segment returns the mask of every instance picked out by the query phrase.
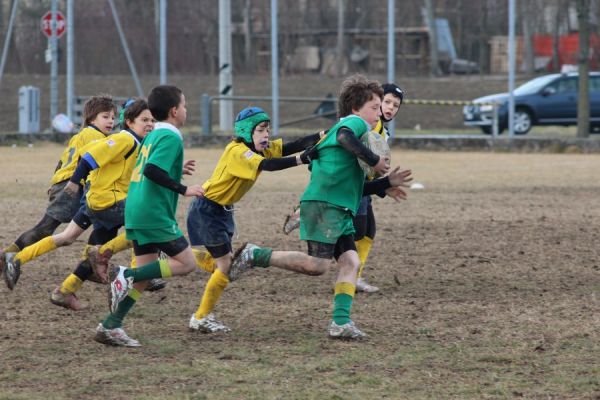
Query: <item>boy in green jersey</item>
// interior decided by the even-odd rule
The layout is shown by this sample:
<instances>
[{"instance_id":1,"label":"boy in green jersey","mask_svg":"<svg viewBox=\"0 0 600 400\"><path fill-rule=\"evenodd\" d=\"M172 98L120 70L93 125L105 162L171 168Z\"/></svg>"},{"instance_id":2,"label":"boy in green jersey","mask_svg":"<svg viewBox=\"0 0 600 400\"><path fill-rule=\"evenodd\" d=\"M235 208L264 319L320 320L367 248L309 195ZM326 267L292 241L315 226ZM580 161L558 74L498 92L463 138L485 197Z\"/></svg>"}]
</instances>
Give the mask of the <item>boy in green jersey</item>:
<instances>
[{"instance_id":1,"label":"boy in green jersey","mask_svg":"<svg viewBox=\"0 0 600 400\"><path fill-rule=\"evenodd\" d=\"M154 87L148 97L148 105L152 114L157 121L155 129L146 136L132 174L125 209L125 226L127 239L132 241L137 265L135 269L117 266L109 271L109 278L111 282L111 312L103 322L98 325L94 339L105 344L132 347L140 346L138 341L129 337L122 328L122 320L139 298L140 294L147 286L149 280L187 274L195 269L196 263L192 250L176 222L176 209L179 195L190 196L202 196L204 191L200 185L185 186L180 183L183 174L190 174L194 169L194 160L184 162L182 133L178 130L185 124L187 116L184 95L179 88L167 85ZM159 259L160 250L167 255L168 259Z\"/></svg>"},{"instance_id":2,"label":"boy in green jersey","mask_svg":"<svg viewBox=\"0 0 600 400\"><path fill-rule=\"evenodd\" d=\"M404 171L397 167L392 170L388 176L365 183L365 174L356 160L362 159L380 175L390 172L389 159L376 155L360 142L360 138L378 123L381 113L381 103L383 91L379 83L357 75L344 80L338 102L340 119L328 132L325 138L317 144L318 158L311 163L311 175L310 182L301 198L301 209L300 238L307 241L308 255L301 252L287 251L275 251L248 243L237 252L231 267L235 270L273 266L309 275L322 275L329 266L331 258L335 258L339 269L335 290L332 321L329 326L329 337L337 339L360 339L366 335L350 320L350 312L355 291L358 268L360 263L355 244L353 220L363 195L385 193L397 200L403 199L407 196L403 189L411 179L409 170Z\"/></svg>"}]
</instances>

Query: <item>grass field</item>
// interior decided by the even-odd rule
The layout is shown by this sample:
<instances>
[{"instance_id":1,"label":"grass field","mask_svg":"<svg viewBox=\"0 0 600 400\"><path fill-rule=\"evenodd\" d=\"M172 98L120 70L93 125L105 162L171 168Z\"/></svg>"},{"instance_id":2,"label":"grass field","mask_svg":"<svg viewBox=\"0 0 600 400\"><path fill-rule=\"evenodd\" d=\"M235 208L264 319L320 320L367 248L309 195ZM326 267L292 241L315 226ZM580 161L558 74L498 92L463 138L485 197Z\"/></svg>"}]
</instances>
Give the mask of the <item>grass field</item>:
<instances>
[{"instance_id":1,"label":"grass field","mask_svg":"<svg viewBox=\"0 0 600 400\"><path fill-rule=\"evenodd\" d=\"M19 283L12 293L0 282L0 399L415 399L600 399L600 259L599 255L600 217L598 175L600 160L597 155L555 154L393 152L393 162L413 169L414 178L426 188L412 192L402 205L388 200L375 200L378 234L364 275L382 291L374 295L357 294L353 309L353 319L370 337L362 343L329 341L325 332L330 317L335 266L323 277L300 276L272 268L249 273L228 287L214 312L234 330L228 334L211 336L188 333L187 322L198 303L208 275L200 270L183 278L172 279L164 291L144 295L124 324L128 333L142 343L142 349L109 348L92 341L95 327L107 312L105 287L87 282L79 297L90 306L82 312L72 312L50 305L49 294L74 268L83 246L84 239L24 266ZM0 243L6 245L42 217L50 174L62 147L36 142L33 147L0 148ZM237 207L238 244L247 240L281 249L305 249L295 233L287 237L280 231L285 214L293 208L309 177L304 167L283 172L262 174L256 186ZM186 149L186 153L199 163L194 183L207 178L220 154L220 149ZM188 200L180 201L179 217L183 228ZM127 258L119 254L117 261L126 262Z\"/></svg>"}]
</instances>

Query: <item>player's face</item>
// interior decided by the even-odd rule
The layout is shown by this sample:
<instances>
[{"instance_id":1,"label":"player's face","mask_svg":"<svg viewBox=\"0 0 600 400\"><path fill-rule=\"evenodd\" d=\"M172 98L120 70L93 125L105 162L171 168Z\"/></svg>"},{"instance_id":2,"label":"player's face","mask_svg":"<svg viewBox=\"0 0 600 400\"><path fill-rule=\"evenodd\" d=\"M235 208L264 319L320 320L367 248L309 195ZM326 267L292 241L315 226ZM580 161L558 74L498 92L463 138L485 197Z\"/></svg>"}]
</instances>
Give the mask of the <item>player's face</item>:
<instances>
[{"instance_id":1,"label":"player's face","mask_svg":"<svg viewBox=\"0 0 600 400\"><path fill-rule=\"evenodd\" d=\"M181 100L179 104L175 109L174 107L173 115L175 124L177 128L184 126L187 118L187 113L185 97L182 93L181 98Z\"/></svg>"},{"instance_id":2,"label":"player's face","mask_svg":"<svg viewBox=\"0 0 600 400\"><path fill-rule=\"evenodd\" d=\"M380 118L381 114L381 99L377 96L373 96L372 99L367 102L359 109L353 111L354 114L359 116L367 122L372 129L377 124Z\"/></svg>"},{"instance_id":3,"label":"player's face","mask_svg":"<svg viewBox=\"0 0 600 400\"><path fill-rule=\"evenodd\" d=\"M396 116L399 109L401 105L400 99L391 93L387 93L384 97L382 103L381 108L383 116L387 121L392 120Z\"/></svg>"},{"instance_id":4,"label":"player's face","mask_svg":"<svg viewBox=\"0 0 600 400\"><path fill-rule=\"evenodd\" d=\"M266 121L263 121L255 127L252 137L255 148L257 151L261 152L268 148L269 145L270 123Z\"/></svg>"},{"instance_id":5,"label":"player's face","mask_svg":"<svg viewBox=\"0 0 600 400\"><path fill-rule=\"evenodd\" d=\"M113 110L99 113L91 122L91 124L97 127L101 131L105 134L110 133L113 128L114 124L115 115Z\"/></svg>"},{"instance_id":6,"label":"player's face","mask_svg":"<svg viewBox=\"0 0 600 400\"><path fill-rule=\"evenodd\" d=\"M146 109L139 114L134 120L133 122L127 121L128 128L134 131L139 137L145 137L148 133L154 129L155 121L150 111Z\"/></svg>"}]
</instances>

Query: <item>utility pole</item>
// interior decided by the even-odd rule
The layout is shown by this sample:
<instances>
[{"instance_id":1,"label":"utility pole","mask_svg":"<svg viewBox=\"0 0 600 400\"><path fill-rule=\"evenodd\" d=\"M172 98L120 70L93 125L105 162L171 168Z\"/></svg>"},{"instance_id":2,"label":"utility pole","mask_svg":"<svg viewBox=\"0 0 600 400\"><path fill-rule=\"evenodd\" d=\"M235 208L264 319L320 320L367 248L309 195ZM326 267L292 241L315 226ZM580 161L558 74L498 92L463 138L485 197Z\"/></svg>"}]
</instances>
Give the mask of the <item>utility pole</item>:
<instances>
[{"instance_id":1,"label":"utility pole","mask_svg":"<svg viewBox=\"0 0 600 400\"><path fill-rule=\"evenodd\" d=\"M231 39L231 0L219 0L219 96L233 96L232 62ZM233 103L229 100L220 100L219 105L220 129L225 132L230 131L233 127Z\"/></svg>"},{"instance_id":2,"label":"utility pole","mask_svg":"<svg viewBox=\"0 0 600 400\"><path fill-rule=\"evenodd\" d=\"M58 73L57 44L58 40L57 35L57 24L58 0L52 0L51 5L51 35L49 41L49 45L51 57L51 65L50 96L50 127L52 124L52 120L58 113Z\"/></svg>"},{"instance_id":3,"label":"utility pole","mask_svg":"<svg viewBox=\"0 0 600 400\"><path fill-rule=\"evenodd\" d=\"M590 26L589 22L590 4L590 0L577 0L576 4L579 35L578 75L578 92L577 115L577 138L585 138L589 136L590 124L590 109L589 86L589 56L590 34Z\"/></svg>"},{"instance_id":4,"label":"utility pole","mask_svg":"<svg viewBox=\"0 0 600 400\"><path fill-rule=\"evenodd\" d=\"M66 71L66 91L67 113L68 118L72 121L74 116L73 108L74 98L74 21L73 0L67 0L66 25L67 44Z\"/></svg>"},{"instance_id":5,"label":"utility pole","mask_svg":"<svg viewBox=\"0 0 600 400\"><path fill-rule=\"evenodd\" d=\"M338 0L338 15L337 38L337 64L336 73L339 78L342 75L344 70L345 59L344 55L345 55L344 35L345 23L345 0Z\"/></svg>"}]
</instances>

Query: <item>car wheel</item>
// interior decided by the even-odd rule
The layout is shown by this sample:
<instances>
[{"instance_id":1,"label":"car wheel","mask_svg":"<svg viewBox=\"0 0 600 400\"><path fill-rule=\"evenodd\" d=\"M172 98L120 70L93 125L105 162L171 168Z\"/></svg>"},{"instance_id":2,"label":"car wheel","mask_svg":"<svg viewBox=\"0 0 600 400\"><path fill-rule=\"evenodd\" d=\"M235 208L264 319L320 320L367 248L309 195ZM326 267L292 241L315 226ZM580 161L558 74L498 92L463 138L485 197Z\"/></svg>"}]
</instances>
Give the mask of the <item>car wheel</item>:
<instances>
[{"instance_id":1,"label":"car wheel","mask_svg":"<svg viewBox=\"0 0 600 400\"><path fill-rule=\"evenodd\" d=\"M514 117L514 133L518 135L523 135L527 133L531 128L533 124L531 113L524 109L516 109Z\"/></svg>"}]
</instances>

